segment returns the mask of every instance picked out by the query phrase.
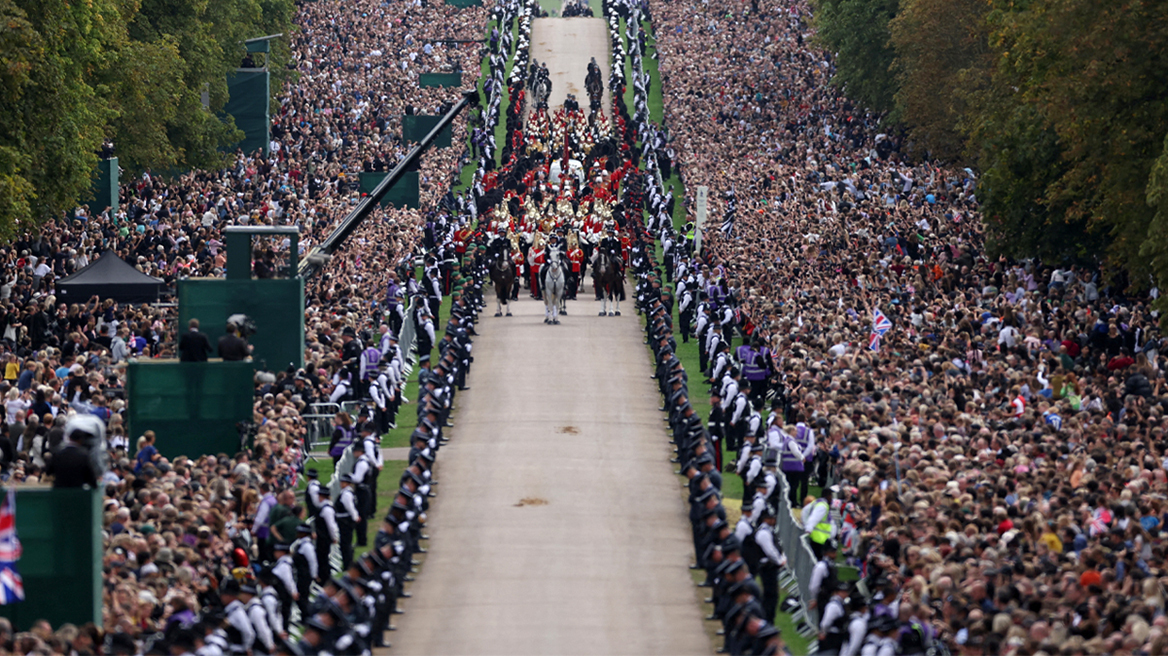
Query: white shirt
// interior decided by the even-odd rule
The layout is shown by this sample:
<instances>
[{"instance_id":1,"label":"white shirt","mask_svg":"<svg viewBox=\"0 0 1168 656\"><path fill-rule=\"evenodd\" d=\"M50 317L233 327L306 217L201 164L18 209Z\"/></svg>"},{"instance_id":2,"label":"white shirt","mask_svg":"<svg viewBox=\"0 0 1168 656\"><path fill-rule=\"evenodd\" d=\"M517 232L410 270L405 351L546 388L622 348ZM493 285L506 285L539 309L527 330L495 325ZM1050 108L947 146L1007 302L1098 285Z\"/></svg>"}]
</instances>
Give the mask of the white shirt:
<instances>
[{"instance_id":1,"label":"white shirt","mask_svg":"<svg viewBox=\"0 0 1168 656\"><path fill-rule=\"evenodd\" d=\"M822 560L817 562L812 572L811 580L809 584L809 592L813 598L818 596L822 584L828 573L828 565Z\"/></svg>"},{"instance_id":2,"label":"white shirt","mask_svg":"<svg viewBox=\"0 0 1168 656\"><path fill-rule=\"evenodd\" d=\"M868 627L869 615L868 611L863 613L854 613L848 625L848 637L840 651L840 656L855 656L859 653L865 639Z\"/></svg>"},{"instance_id":3,"label":"white shirt","mask_svg":"<svg viewBox=\"0 0 1168 656\"><path fill-rule=\"evenodd\" d=\"M229 603L226 608L227 620L234 628L240 632L242 639L242 645L245 651L250 651L257 635L249 619L242 602L237 599Z\"/></svg>"}]
</instances>

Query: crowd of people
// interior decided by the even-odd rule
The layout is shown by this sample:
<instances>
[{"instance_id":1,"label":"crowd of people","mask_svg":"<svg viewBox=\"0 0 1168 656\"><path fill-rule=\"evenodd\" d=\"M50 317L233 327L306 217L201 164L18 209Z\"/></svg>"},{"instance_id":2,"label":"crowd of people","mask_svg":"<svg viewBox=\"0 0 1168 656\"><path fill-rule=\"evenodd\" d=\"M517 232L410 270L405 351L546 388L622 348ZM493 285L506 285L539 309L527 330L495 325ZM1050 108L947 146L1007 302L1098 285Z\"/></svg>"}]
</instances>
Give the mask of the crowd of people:
<instances>
[{"instance_id":1,"label":"crowd of people","mask_svg":"<svg viewBox=\"0 0 1168 656\"><path fill-rule=\"evenodd\" d=\"M290 45L295 76L281 92L271 127L270 155L240 152L223 171L193 171L168 180L146 173L121 185L119 209L92 213L82 208L0 248L0 338L6 418L0 441L0 468L8 484L54 483L65 486L93 483L104 487L103 626L46 628L6 638L22 653L237 653L248 644L255 653L361 653L381 643L422 534L430 471L454 391L464 385L482 272L478 255L455 247L455 231L474 199L456 191L464 165L486 166L463 147L471 129L495 129L486 102L454 122L452 147L427 151L419 166L420 209L382 207L369 217L308 285L304 367L258 374L251 446L235 454L163 457L165 436L126 434L125 365L132 358L179 358L179 331L169 305L126 305L99 298L61 304L55 283L110 251L143 272L161 278L169 289L182 276L222 276L227 265L222 228L232 225L298 225L302 256L321 242L358 203L360 173L387 171L409 150L401 135L402 114L442 114L459 99L457 89L419 87L419 73L478 71L483 60L499 78L511 55L510 43L466 43L487 33L489 16L509 35L522 3L507 1L462 9L438 3L327 2L303 4ZM400 421L407 365L419 363L418 417L407 467L383 520L376 515L377 437ZM305 462L310 404L332 400L369 408L343 413L339 458L328 490ZM287 240L262 240L255 250L253 276L286 276ZM92 446L97 433L105 435L109 465L95 474L69 456ZM396 343L411 307L418 340L416 357ZM329 553L340 554L340 577L331 577ZM449 316L437 317L444 297L452 300ZM213 345L221 326L205 326Z\"/></svg>"},{"instance_id":2,"label":"crowd of people","mask_svg":"<svg viewBox=\"0 0 1168 656\"><path fill-rule=\"evenodd\" d=\"M814 583L822 653L856 654L868 642L881 653L918 653L942 645L960 654L1163 653L1168 647L1164 609L1166 456L1162 347L1152 300L1096 268L1069 263L993 258L986 251L975 173L915 157L897 132L831 85L831 56L813 48L810 6L803 2L756 0L727 9L687 0L652 3L669 141L665 149L686 186L688 221L695 220L697 187L709 188L709 217L695 256L692 224L675 233L669 212L651 211L648 226L667 251L663 277L675 280L682 340L697 339L703 350L702 377L715 393L709 427L728 454L726 468L740 468L749 493L773 452L820 560ZM840 560L858 567L863 587L835 584L836 549ZM753 419L755 404L769 397L777 401L767 420ZM824 486L823 502L808 495L808 480Z\"/></svg>"}]
</instances>

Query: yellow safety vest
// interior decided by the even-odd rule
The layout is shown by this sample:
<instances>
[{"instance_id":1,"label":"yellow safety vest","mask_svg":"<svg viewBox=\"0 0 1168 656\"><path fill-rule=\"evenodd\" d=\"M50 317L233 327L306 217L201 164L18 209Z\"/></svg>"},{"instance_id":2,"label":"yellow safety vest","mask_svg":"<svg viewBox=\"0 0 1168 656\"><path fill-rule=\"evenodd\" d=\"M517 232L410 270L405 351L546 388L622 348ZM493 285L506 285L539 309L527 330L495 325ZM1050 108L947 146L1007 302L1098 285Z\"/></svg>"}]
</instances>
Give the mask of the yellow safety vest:
<instances>
[{"instance_id":1,"label":"yellow safety vest","mask_svg":"<svg viewBox=\"0 0 1168 656\"><path fill-rule=\"evenodd\" d=\"M826 507L828 511L820 522L815 525L810 535L812 541L819 544L824 544L831 537L832 525L830 521L830 506L825 500L820 499L811 507L810 512L814 511L815 507L821 504Z\"/></svg>"}]
</instances>

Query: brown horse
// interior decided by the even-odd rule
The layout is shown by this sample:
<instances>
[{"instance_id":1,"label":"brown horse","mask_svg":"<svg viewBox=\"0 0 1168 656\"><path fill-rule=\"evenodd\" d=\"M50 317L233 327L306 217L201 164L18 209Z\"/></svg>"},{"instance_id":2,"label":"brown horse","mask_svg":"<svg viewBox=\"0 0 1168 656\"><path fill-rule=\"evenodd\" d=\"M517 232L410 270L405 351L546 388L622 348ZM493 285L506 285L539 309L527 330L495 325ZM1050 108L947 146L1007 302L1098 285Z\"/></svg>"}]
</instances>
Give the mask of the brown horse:
<instances>
[{"instance_id":1,"label":"brown horse","mask_svg":"<svg viewBox=\"0 0 1168 656\"><path fill-rule=\"evenodd\" d=\"M598 316L620 316L619 303L624 291L623 285L624 281L620 264L619 256L605 250L600 250L596 256L593 279L599 298L603 304Z\"/></svg>"},{"instance_id":2,"label":"brown horse","mask_svg":"<svg viewBox=\"0 0 1168 656\"><path fill-rule=\"evenodd\" d=\"M497 311L494 316L498 317L503 316L503 306L506 305L506 316L512 316L510 305L511 290L516 278L514 266L509 257L509 249L505 240L497 239L491 244L488 256L488 266L491 279L496 291Z\"/></svg>"}]
</instances>

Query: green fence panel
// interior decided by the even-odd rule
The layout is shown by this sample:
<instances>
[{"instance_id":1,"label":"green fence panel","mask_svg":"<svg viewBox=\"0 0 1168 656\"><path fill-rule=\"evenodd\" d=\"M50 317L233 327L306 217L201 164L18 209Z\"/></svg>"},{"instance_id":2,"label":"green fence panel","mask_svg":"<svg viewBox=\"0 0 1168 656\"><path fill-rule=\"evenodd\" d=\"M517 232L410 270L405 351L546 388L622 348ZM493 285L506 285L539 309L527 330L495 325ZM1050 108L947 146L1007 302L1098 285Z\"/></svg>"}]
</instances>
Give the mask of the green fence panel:
<instances>
[{"instance_id":1,"label":"green fence panel","mask_svg":"<svg viewBox=\"0 0 1168 656\"><path fill-rule=\"evenodd\" d=\"M305 346L304 327L304 281L298 278L282 279L223 279L194 278L178 280L179 328L185 330L191 317L200 319L202 331L206 333L214 346L224 333L227 317L237 313L247 314L256 323L256 333L248 340L254 347L253 356L258 368L279 371L291 365L297 368L302 367Z\"/></svg>"},{"instance_id":2,"label":"green fence panel","mask_svg":"<svg viewBox=\"0 0 1168 656\"><path fill-rule=\"evenodd\" d=\"M102 626L102 541L101 490L80 488L53 490L48 487L18 486L16 496L16 530L22 545L22 556L15 566L22 578L26 597L23 602L0 606L0 615L9 619L17 631L27 631L37 620L45 619L55 628L67 622L80 626L88 622Z\"/></svg>"},{"instance_id":3,"label":"green fence panel","mask_svg":"<svg viewBox=\"0 0 1168 656\"><path fill-rule=\"evenodd\" d=\"M416 209L420 208L419 197L419 177L417 171L406 171L393 187L392 186L381 202L382 207L392 205L398 208L407 207ZM384 172L361 172L360 177L360 190L362 194L370 194L388 174Z\"/></svg>"},{"instance_id":4,"label":"green fence panel","mask_svg":"<svg viewBox=\"0 0 1168 656\"><path fill-rule=\"evenodd\" d=\"M94 199L87 204L91 216L97 216L109 206L111 215L118 210L119 198L119 170L117 157L99 161L96 175L93 185Z\"/></svg>"},{"instance_id":5,"label":"green fence panel","mask_svg":"<svg viewBox=\"0 0 1168 656\"><path fill-rule=\"evenodd\" d=\"M442 116L410 115L402 115L402 136L404 142L419 143L441 122ZM441 148L449 147L452 142L452 127L448 125L437 135L432 147Z\"/></svg>"},{"instance_id":6,"label":"green fence panel","mask_svg":"<svg viewBox=\"0 0 1168 656\"><path fill-rule=\"evenodd\" d=\"M446 4L461 8L480 6L483 4L482 0L445 0Z\"/></svg>"},{"instance_id":7,"label":"green fence panel","mask_svg":"<svg viewBox=\"0 0 1168 656\"><path fill-rule=\"evenodd\" d=\"M195 458L202 455L223 453L234 454L240 448L240 436L237 423L252 419L254 364L246 361L185 363L172 361L132 361L127 368L128 434L136 436L153 429L157 437L156 447L165 457L172 458L182 455Z\"/></svg>"},{"instance_id":8,"label":"green fence panel","mask_svg":"<svg viewBox=\"0 0 1168 656\"><path fill-rule=\"evenodd\" d=\"M460 71L452 73L424 73L419 75L419 87L460 87L462 84Z\"/></svg>"},{"instance_id":9,"label":"green fence panel","mask_svg":"<svg viewBox=\"0 0 1168 656\"><path fill-rule=\"evenodd\" d=\"M270 117L269 113L270 93L270 80L269 71L262 69L236 69L235 74L229 74L227 79L229 98L223 110L234 118L236 127L244 132L245 137L237 146L247 154L261 149L266 157L269 153L270 143Z\"/></svg>"}]
</instances>

